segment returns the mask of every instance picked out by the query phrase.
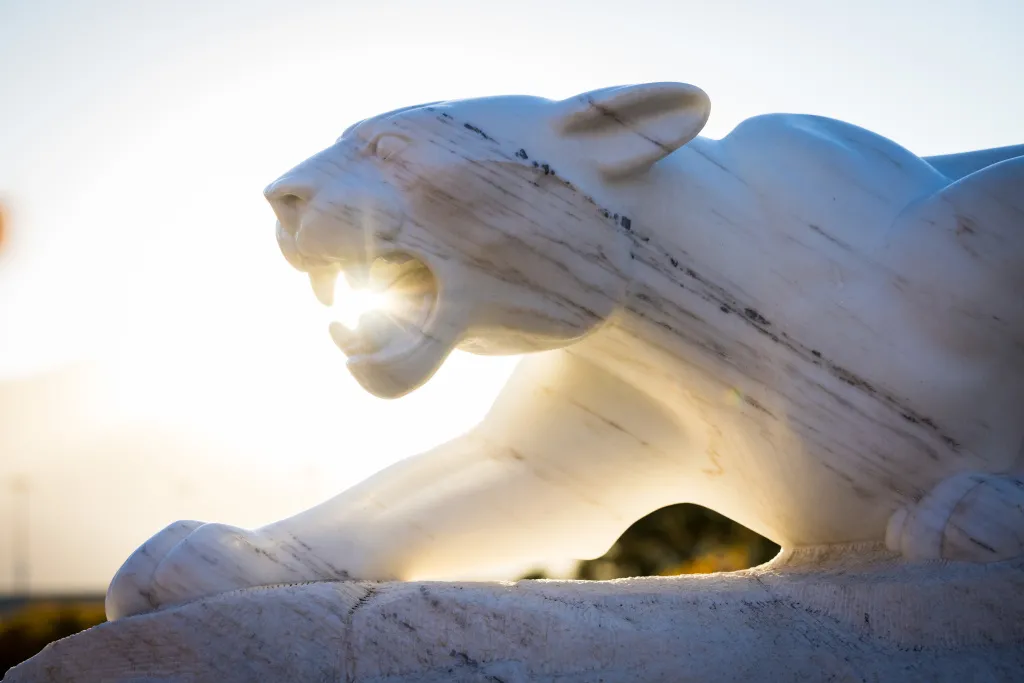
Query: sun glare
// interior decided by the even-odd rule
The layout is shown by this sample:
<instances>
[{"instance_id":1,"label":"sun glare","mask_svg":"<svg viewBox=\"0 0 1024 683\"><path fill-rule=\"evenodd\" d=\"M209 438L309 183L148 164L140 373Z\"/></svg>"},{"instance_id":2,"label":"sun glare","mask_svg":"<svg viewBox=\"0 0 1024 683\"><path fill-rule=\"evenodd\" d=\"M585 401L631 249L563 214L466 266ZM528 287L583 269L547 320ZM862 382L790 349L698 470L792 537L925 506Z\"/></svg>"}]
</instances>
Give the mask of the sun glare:
<instances>
[{"instance_id":1,"label":"sun glare","mask_svg":"<svg viewBox=\"0 0 1024 683\"><path fill-rule=\"evenodd\" d=\"M335 286L334 295L334 303L330 310L332 320L336 320L350 329L358 328L360 318L365 314L375 310L382 310L387 308L390 302L387 291L376 291L369 289L353 289L345 277L339 277Z\"/></svg>"}]
</instances>

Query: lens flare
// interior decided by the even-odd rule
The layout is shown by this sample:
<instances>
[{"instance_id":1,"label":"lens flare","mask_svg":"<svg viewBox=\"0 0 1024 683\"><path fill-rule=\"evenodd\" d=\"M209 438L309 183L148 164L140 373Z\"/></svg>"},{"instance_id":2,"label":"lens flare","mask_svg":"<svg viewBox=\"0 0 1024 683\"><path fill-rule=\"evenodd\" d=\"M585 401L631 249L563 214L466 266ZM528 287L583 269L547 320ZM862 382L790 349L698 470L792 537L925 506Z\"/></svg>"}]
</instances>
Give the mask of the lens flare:
<instances>
[{"instance_id":1,"label":"lens flare","mask_svg":"<svg viewBox=\"0 0 1024 683\"><path fill-rule=\"evenodd\" d=\"M331 318L339 322L349 329L357 329L361 316L372 311L389 309L390 303L390 298L387 291L383 291L367 288L353 289L345 277L339 277L335 286L334 295L334 303L330 310Z\"/></svg>"}]
</instances>

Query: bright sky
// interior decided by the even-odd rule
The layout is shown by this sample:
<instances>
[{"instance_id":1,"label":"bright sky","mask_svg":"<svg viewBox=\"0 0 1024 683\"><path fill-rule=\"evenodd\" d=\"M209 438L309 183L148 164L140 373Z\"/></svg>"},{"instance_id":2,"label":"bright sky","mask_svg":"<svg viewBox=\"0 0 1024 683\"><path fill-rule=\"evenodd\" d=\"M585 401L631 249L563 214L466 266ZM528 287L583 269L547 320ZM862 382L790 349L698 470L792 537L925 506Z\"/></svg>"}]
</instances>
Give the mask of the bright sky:
<instances>
[{"instance_id":1,"label":"bright sky","mask_svg":"<svg viewBox=\"0 0 1024 683\"><path fill-rule=\"evenodd\" d=\"M304 277L287 267L273 240L273 217L260 192L277 175L330 143L354 120L399 106L440 99L520 92L558 98L613 84L663 80L691 81L711 94L714 112L705 134L719 137L745 117L772 111L807 112L842 118L882 133L923 155L1024 143L1024 4L1017 0L881 0L587 1L525 0L494 2L191 0L0 0L0 197L11 207L10 244L0 255L0 593L13 586L13 531L30 516L32 586L37 590L102 589L127 553L164 524L184 516L253 526L299 511L400 458L450 438L480 419L514 362L457 355L425 389L395 403L375 400L358 388L326 333L327 311L317 304ZM14 497L11 484L18 475L30 481L29 493Z\"/></svg>"}]
</instances>

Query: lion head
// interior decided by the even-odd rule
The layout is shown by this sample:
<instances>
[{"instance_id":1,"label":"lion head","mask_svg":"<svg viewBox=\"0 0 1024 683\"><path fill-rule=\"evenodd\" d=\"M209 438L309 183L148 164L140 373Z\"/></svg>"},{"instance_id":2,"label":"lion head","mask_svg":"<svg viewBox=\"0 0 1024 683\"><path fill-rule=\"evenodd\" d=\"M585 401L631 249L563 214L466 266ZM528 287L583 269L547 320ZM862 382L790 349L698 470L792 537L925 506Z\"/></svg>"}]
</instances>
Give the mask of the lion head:
<instances>
[{"instance_id":1,"label":"lion head","mask_svg":"<svg viewBox=\"0 0 1024 683\"><path fill-rule=\"evenodd\" d=\"M482 354L517 354L568 346L601 326L623 301L630 278L632 236L619 217L591 197L594 190L640 172L696 135L708 117L708 99L700 89L684 84L655 84L601 90L560 102L528 97L500 97L425 104L391 112L353 125L331 146L284 174L264 192L278 217L277 240L290 264L308 273L320 300L329 304L335 278L341 273L356 286L385 290L391 303L386 309L365 315L354 332L337 323L330 327L334 341L348 357L348 367L365 389L380 397L397 397L414 389L430 378L454 347Z\"/></svg>"}]
</instances>

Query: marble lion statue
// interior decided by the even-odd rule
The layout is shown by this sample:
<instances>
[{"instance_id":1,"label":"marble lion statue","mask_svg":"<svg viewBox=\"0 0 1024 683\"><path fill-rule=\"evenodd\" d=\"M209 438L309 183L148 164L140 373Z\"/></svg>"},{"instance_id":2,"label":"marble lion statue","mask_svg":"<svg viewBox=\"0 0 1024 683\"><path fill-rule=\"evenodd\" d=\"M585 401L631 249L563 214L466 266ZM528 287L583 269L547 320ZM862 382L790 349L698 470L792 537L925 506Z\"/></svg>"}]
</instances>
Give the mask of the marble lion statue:
<instances>
[{"instance_id":1,"label":"marble lion statue","mask_svg":"<svg viewBox=\"0 0 1024 683\"><path fill-rule=\"evenodd\" d=\"M1024 553L1024 145L926 159L857 126L809 115L767 115L748 119L720 140L698 137L710 113L709 97L697 87L677 82L598 89L563 101L517 96L430 103L389 112L350 127L336 143L285 173L264 192L278 218L276 238L289 264L308 273L317 297L329 304L336 277L386 292L390 306L365 316L355 331L337 324L329 330L358 383L377 397L399 397L426 383L452 350L524 356L486 418L469 432L429 452L410 457L309 511L256 530L192 521L176 522L147 541L123 565L108 588L107 614L113 620L244 588L325 580L421 580L557 558L599 557L632 522L665 505L689 501L715 510L790 549L819 548L855 554L872 543L909 559L992 563Z\"/></svg>"}]
</instances>

